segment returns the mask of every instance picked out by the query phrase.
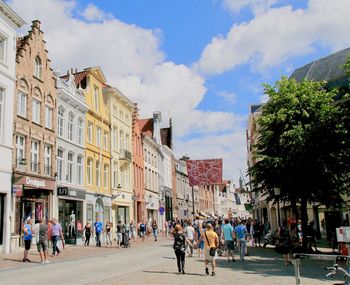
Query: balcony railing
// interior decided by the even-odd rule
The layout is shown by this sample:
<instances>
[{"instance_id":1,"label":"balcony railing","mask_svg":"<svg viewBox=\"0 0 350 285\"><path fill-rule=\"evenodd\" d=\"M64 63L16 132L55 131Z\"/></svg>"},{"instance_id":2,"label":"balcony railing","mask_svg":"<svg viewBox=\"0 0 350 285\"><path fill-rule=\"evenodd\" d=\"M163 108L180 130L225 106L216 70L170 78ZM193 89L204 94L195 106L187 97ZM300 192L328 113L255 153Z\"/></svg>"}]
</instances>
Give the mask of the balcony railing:
<instances>
[{"instance_id":1,"label":"balcony railing","mask_svg":"<svg viewBox=\"0 0 350 285\"><path fill-rule=\"evenodd\" d=\"M31 172L33 172L38 173L39 171L39 163L37 162L31 162Z\"/></svg>"},{"instance_id":2,"label":"balcony railing","mask_svg":"<svg viewBox=\"0 0 350 285\"><path fill-rule=\"evenodd\" d=\"M51 165L49 165L45 164L44 167L44 174L47 176L51 176L52 169L51 171L52 168Z\"/></svg>"},{"instance_id":3,"label":"balcony railing","mask_svg":"<svg viewBox=\"0 0 350 285\"><path fill-rule=\"evenodd\" d=\"M132 158L132 156L131 152L126 149L121 149L120 152L120 160L125 160L131 162Z\"/></svg>"},{"instance_id":4,"label":"balcony railing","mask_svg":"<svg viewBox=\"0 0 350 285\"><path fill-rule=\"evenodd\" d=\"M21 171L25 172L26 171L26 167L27 163L26 159L21 157L17 157L16 160L16 168Z\"/></svg>"}]
</instances>

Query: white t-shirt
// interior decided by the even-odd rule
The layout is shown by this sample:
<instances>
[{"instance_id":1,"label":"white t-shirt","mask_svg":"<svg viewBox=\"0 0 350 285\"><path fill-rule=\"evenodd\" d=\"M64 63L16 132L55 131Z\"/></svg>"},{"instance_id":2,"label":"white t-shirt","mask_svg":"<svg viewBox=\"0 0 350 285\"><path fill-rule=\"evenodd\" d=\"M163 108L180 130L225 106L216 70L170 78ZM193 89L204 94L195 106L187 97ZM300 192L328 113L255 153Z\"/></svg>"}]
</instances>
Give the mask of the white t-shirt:
<instances>
[{"instance_id":1,"label":"white t-shirt","mask_svg":"<svg viewBox=\"0 0 350 285\"><path fill-rule=\"evenodd\" d=\"M195 231L193 227L192 226L188 226L185 228L185 232L187 239L192 240L194 239L194 233Z\"/></svg>"}]
</instances>

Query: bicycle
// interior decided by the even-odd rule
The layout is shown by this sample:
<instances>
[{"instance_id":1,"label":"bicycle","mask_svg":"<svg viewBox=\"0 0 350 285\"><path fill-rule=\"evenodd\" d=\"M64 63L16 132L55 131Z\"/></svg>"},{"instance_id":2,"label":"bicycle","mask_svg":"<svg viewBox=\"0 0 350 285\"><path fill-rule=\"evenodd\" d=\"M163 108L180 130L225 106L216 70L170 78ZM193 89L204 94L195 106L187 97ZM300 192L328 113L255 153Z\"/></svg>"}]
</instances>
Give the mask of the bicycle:
<instances>
[{"instance_id":1,"label":"bicycle","mask_svg":"<svg viewBox=\"0 0 350 285\"><path fill-rule=\"evenodd\" d=\"M328 270L332 271L325 276L328 277L332 277L336 274L340 274L344 275L345 279L345 282L343 283L335 283L332 285L350 285L350 275L348 271L341 267L337 264L336 263L332 265L334 266L324 268L327 270Z\"/></svg>"}]
</instances>

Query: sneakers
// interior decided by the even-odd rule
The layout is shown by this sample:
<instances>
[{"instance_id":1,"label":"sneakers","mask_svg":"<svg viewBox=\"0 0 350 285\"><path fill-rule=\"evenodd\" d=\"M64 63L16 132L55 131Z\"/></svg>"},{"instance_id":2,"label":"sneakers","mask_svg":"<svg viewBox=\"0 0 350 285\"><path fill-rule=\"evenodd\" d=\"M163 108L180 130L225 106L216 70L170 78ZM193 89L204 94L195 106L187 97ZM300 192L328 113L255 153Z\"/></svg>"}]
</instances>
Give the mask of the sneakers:
<instances>
[{"instance_id":1,"label":"sneakers","mask_svg":"<svg viewBox=\"0 0 350 285\"><path fill-rule=\"evenodd\" d=\"M26 260L27 259L23 258L23 262L26 262Z\"/></svg>"},{"instance_id":2,"label":"sneakers","mask_svg":"<svg viewBox=\"0 0 350 285\"><path fill-rule=\"evenodd\" d=\"M207 275L209 275L209 270L207 266L205 269L206 276Z\"/></svg>"},{"instance_id":3,"label":"sneakers","mask_svg":"<svg viewBox=\"0 0 350 285\"><path fill-rule=\"evenodd\" d=\"M50 263L49 260L45 260L46 265L47 264Z\"/></svg>"},{"instance_id":4,"label":"sneakers","mask_svg":"<svg viewBox=\"0 0 350 285\"><path fill-rule=\"evenodd\" d=\"M26 261L28 262L32 262L27 258Z\"/></svg>"},{"instance_id":5,"label":"sneakers","mask_svg":"<svg viewBox=\"0 0 350 285\"><path fill-rule=\"evenodd\" d=\"M215 272L213 270L212 275L213 276L215 276Z\"/></svg>"}]
</instances>

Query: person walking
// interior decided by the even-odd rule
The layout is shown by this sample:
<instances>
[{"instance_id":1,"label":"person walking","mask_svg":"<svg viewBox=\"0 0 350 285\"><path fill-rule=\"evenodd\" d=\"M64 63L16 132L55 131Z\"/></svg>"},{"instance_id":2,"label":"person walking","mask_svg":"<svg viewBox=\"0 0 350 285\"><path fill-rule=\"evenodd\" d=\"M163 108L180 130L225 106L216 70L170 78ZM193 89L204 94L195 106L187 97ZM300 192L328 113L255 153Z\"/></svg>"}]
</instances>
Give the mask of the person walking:
<instances>
[{"instance_id":1,"label":"person walking","mask_svg":"<svg viewBox=\"0 0 350 285\"><path fill-rule=\"evenodd\" d=\"M186 237L181 226L179 224L174 227L174 229L172 233L174 238L174 242L173 247L176 257L177 261L178 272L184 274L185 274L185 260L186 246L186 242L190 244L190 242Z\"/></svg>"},{"instance_id":2,"label":"person walking","mask_svg":"<svg viewBox=\"0 0 350 285\"><path fill-rule=\"evenodd\" d=\"M37 249L39 253L41 261L41 264L48 263L49 263L47 251L48 249L48 225L44 223L42 219L39 219L39 225L37 235L38 236L37 241Z\"/></svg>"},{"instance_id":3,"label":"person walking","mask_svg":"<svg viewBox=\"0 0 350 285\"><path fill-rule=\"evenodd\" d=\"M187 226L185 228L185 233L186 237L189 242L187 244L187 248L189 252L188 258L193 256L193 249L194 249L193 245L195 237L195 229L193 228L191 220L189 220Z\"/></svg>"},{"instance_id":4,"label":"person walking","mask_svg":"<svg viewBox=\"0 0 350 285\"><path fill-rule=\"evenodd\" d=\"M105 229L104 231L106 235L106 240L107 246L108 248L110 244L112 247L111 231L112 227L112 223L107 220L106 222Z\"/></svg>"},{"instance_id":5,"label":"person walking","mask_svg":"<svg viewBox=\"0 0 350 285\"><path fill-rule=\"evenodd\" d=\"M203 254L204 248L204 240L202 239L201 238L203 232L202 225L201 226L198 222L195 229L196 233L196 241L198 252L198 257L201 258ZM204 223L203 226L204 228Z\"/></svg>"},{"instance_id":6,"label":"person walking","mask_svg":"<svg viewBox=\"0 0 350 285\"><path fill-rule=\"evenodd\" d=\"M53 224L51 228L51 235L53 246L52 256L55 256L57 252L57 256L59 255L61 251L60 250L57 244L58 244L59 239L61 238L63 247L64 247L64 238L62 228L60 224L58 222L56 218L53 218L52 221Z\"/></svg>"},{"instance_id":7,"label":"person walking","mask_svg":"<svg viewBox=\"0 0 350 285\"><path fill-rule=\"evenodd\" d=\"M145 239L146 231L146 227L147 227L145 223L143 222L145 221L142 221L139 228L140 232L140 235L142 239L142 243Z\"/></svg>"},{"instance_id":8,"label":"person walking","mask_svg":"<svg viewBox=\"0 0 350 285\"><path fill-rule=\"evenodd\" d=\"M285 266L292 264L290 254L292 246L292 240L290 231L287 225L287 223L285 220L282 222L282 226L279 229L278 235L279 237L279 252L283 254Z\"/></svg>"},{"instance_id":9,"label":"person walking","mask_svg":"<svg viewBox=\"0 0 350 285\"><path fill-rule=\"evenodd\" d=\"M28 253L31 247L32 237L32 219L30 218L29 217L26 221L25 225L23 226L24 240L25 249L24 251L23 262L31 262L28 258Z\"/></svg>"},{"instance_id":10,"label":"person walking","mask_svg":"<svg viewBox=\"0 0 350 285\"><path fill-rule=\"evenodd\" d=\"M237 243L239 247L240 260L243 261L246 254L246 240L247 230L245 225L243 225L241 220L237 220L238 225L236 226L235 231L236 235Z\"/></svg>"},{"instance_id":11,"label":"person walking","mask_svg":"<svg viewBox=\"0 0 350 285\"><path fill-rule=\"evenodd\" d=\"M230 254L232 257L232 261L236 261L234 257L234 233L232 225L230 223L228 218L224 220L224 224L222 230L222 238L224 241L224 246L227 252L228 263L229 261L230 263Z\"/></svg>"},{"instance_id":12,"label":"person walking","mask_svg":"<svg viewBox=\"0 0 350 285\"><path fill-rule=\"evenodd\" d=\"M137 234L136 227L136 226L132 220L130 223L130 228L131 238L135 243Z\"/></svg>"},{"instance_id":13,"label":"person walking","mask_svg":"<svg viewBox=\"0 0 350 285\"><path fill-rule=\"evenodd\" d=\"M117 228L116 226L117 244L117 248L120 248L121 244L123 240L123 225L121 221L118 221Z\"/></svg>"},{"instance_id":14,"label":"person walking","mask_svg":"<svg viewBox=\"0 0 350 285\"><path fill-rule=\"evenodd\" d=\"M84 246L89 246L91 234L91 226L89 222L88 221L84 228L85 238Z\"/></svg>"},{"instance_id":15,"label":"person walking","mask_svg":"<svg viewBox=\"0 0 350 285\"><path fill-rule=\"evenodd\" d=\"M94 224L95 235L96 243L96 247L101 247L101 234L103 230L103 224L97 216L95 223Z\"/></svg>"},{"instance_id":16,"label":"person walking","mask_svg":"<svg viewBox=\"0 0 350 285\"><path fill-rule=\"evenodd\" d=\"M152 229L155 243L157 241L158 235L158 226L156 220L154 219L152 223Z\"/></svg>"},{"instance_id":17,"label":"person walking","mask_svg":"<svg viewBox=\"0 0 350 285\"><path fill-rule=\"evenodd\" d=\"M205 264L205 271L206 275L209 275L209 270L208 266L209 262L211 262L212 268L212 276L215 276L215 272L217 253L217 249L219 246L219 240L218 236L215 231L214 233L213 227L211 223L207 223L206 228L206 229L202 234L201 239L204 240L204 244L205 248L204 250Z\"/></svg>"}]
</instances>

